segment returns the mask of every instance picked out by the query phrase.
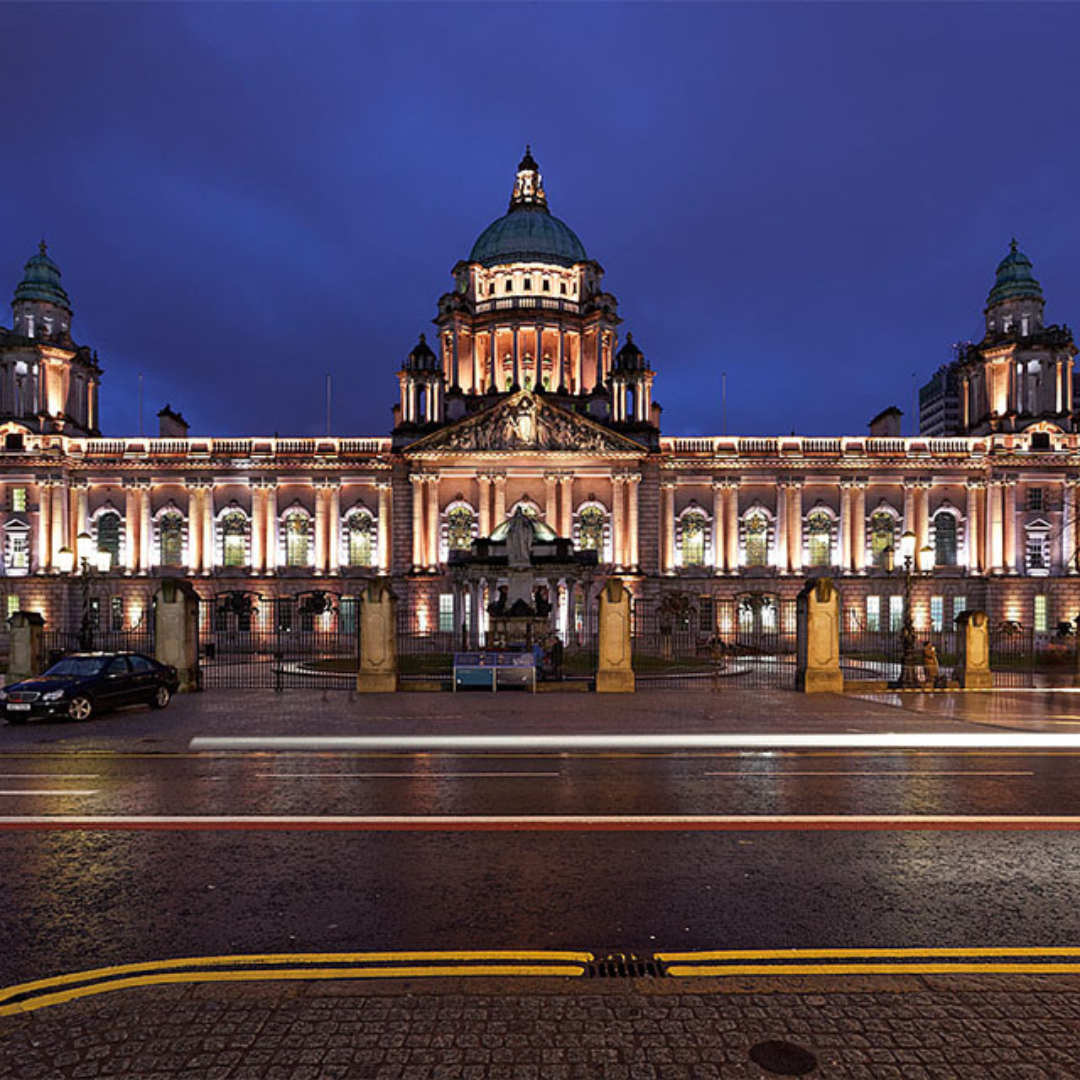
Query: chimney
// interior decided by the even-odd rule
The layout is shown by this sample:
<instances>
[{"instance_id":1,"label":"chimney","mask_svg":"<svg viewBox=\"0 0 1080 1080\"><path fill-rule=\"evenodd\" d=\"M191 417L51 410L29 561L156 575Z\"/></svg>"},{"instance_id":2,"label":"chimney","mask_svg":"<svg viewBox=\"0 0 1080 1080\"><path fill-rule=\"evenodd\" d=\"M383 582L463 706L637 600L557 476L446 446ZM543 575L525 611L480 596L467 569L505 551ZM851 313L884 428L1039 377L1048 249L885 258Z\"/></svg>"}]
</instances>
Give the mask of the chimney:
<instances>
[{"instance_id":1,"label":"chimney","mask_svg":"<svg viewBox=\"0 0 1080 1080\"><path fill-rule=\"evenodd\" d=\"M167 405L158 413L159 423L159 437L163 439L188 439L188 423L180 413L173 410Z\"/></svg>"},{"instance_id":2,"label":"chimney","mask_svg":"<svg viewBox=\"0 0 1080 1080\"><path fill-rule=\"evenodd\" d=\"M901 421L903 414L897 406L890 406L881 412L869 422L870 437L901 437Z\"/></svg>"}]
</instances>

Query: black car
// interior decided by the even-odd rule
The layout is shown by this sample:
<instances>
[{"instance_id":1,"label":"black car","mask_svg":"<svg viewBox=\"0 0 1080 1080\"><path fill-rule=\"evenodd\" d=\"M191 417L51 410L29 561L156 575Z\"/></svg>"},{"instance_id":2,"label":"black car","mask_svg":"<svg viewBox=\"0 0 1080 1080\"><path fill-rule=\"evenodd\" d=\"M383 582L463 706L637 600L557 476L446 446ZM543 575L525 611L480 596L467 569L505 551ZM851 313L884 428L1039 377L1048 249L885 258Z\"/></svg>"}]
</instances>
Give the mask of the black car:
<instances>
[{"instance_id":1,"label":"black car","mask_svg":"<svg viewBox=\"0 0 1080 1080\"><path fill-rule=\"evenodd\" d=\"M165 708L178 687L177 670L138 653L115 652L72 653L38 676L4 687L0 692L0 709L9 723L19 724L33 718L65 716L76 721L88 720L95 712L122 705L144 703L156 708Z\"/></svg>"}]
</instances>

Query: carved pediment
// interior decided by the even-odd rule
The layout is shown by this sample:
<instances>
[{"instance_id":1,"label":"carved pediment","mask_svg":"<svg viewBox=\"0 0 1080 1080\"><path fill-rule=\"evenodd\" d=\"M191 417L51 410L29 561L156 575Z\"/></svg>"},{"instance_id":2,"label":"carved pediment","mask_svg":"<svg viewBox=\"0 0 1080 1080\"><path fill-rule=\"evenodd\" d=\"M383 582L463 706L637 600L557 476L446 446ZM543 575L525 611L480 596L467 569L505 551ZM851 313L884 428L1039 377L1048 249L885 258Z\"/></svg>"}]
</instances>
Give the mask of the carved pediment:
<instances>
[{"instance_id":1,"label":"carved pediment","mask_svg":"<svg viewBox=\"0 0 1080 1080\"><path fill-rule=\"evenodd\" d=\"M593 421L554 405L528 390L517 393L478 414L459 421L414 443L406 449L407 454L427 454L446 451L550 451L607 453L646 452L642 445Z\"/></svg>"}]
</instances>

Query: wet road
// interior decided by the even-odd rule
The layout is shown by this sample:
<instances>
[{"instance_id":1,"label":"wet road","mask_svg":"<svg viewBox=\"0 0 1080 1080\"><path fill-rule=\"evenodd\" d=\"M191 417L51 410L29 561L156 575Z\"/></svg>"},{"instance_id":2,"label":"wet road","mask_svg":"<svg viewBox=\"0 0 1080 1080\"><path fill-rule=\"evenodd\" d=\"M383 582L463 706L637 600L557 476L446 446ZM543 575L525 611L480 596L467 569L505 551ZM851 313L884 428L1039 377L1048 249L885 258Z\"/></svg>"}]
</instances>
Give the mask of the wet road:
<instances>
[{"instance_id":1,"label":"wet road","mask_svg":"<svg viewBox=\"0 0 1080 1080\"><path fill-rule=\"evenodd\" d=\"M27 749L0 755L0 818L102 815L351 816L354 832L312 832L301 819L286 831L0 830L0 984L115 963L223 953L479 948L576 948L605 951L733 948L1071 946L1080 938L1080 831L1002 831L986 815L1073 815L1080 809L1080 756L1070 753L841 752L581 755L50 753ZM607 831L448 831L368 832L362 819L379 815L438 816L839 815L851 820L850 832L815 827L648 832L630 822ZM957 815L965 826L941 832L862 827L866 815Z\"/></svg>"}]
</instances>

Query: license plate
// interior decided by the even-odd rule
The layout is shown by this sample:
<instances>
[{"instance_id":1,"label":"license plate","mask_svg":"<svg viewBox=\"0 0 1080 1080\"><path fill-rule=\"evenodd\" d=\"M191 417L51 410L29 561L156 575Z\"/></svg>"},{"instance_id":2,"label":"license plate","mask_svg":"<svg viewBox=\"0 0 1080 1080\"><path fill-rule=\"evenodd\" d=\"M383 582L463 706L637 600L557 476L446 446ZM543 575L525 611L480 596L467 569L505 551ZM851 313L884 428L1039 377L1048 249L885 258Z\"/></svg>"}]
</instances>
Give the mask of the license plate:
<instances>
[{"instance_id":1,"label":"license plate","mask_svg":"<svg viewBox=\"0 0 1080 1080\"><path fill-rule=\"evenodd\" d=\"M7 711L30 711L31 707L31 704L15 703L7 703Z\"/></svg>"}]
</instances>

